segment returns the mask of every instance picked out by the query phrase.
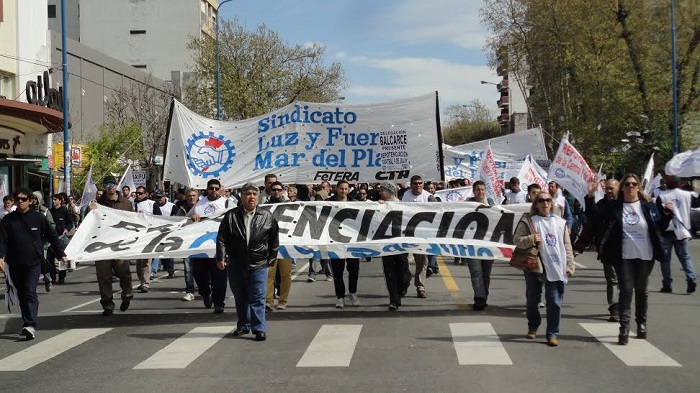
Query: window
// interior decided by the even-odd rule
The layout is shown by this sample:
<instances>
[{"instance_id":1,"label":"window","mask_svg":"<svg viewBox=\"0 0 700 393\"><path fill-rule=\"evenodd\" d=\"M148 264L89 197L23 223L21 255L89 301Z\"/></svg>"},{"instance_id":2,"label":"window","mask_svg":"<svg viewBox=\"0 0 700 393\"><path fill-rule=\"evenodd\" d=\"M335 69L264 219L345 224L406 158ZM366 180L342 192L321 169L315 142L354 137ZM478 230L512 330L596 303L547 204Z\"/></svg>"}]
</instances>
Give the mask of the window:
<instances>
[{"instance_id":1,"label":"window","mask_svg":"<svg viewBox=\"0 0 700 393\"><path fill-rule=\"evenodd\" d=\"M147 69L147 65L143 64L139 64L137 65L132 65L132 67L139 69Z\"/></svg>"},{"instance_id":2,"label":"window","mask_svg":"<svg viewBox=\"0 0 700 393\"><path fill-rule=\"evenodd\" d=\"M56 18L56 5L48 5L48 18Z\"/></svg>"},{"instance_id":3,"label":"window","mask_svg":"<svg viewBox=\"0 0 700 393\"><path fill-rule=\"evenodd\" d=\"M130 30L130 33L131 35L146 34L146 30Z\"/></svg>"}]
</instances>

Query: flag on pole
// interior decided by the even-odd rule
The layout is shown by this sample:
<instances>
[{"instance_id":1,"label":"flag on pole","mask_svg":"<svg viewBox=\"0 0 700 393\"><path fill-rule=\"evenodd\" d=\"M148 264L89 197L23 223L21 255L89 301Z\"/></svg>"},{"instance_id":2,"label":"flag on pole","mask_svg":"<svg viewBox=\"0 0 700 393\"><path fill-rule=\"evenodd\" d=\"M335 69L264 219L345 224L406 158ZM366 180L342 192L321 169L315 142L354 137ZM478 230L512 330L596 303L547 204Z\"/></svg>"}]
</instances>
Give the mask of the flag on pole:
<instances>
[{"instance_id":1,"label":"flag on pole","mask_svg":"<svg viewBox=\"0 0 700 393\"><path fill-rule=\"evenodd\" d=\"M653 151L648 162L644 173L642 179L643 189L645 194L650 195L652 188L652 183L654 172L653 174L654 168L654 153Z\"/></svg>"},{"instance_id":2,"label":"flag on pole","mask_svg":"<svg viewBox=\"0 0 700 393\"><path fill-rule=\"evenodd\" d=\"M493 153L489 144L489 146L485 153L478 170L477 176L477 180L482 180L485 184L487 198L491 198L496 205L500 205L503 200L502 186L499 180L499 176Z\"/></svg>"},{"instance_id":3,"label":"flag on pole","mask_svg":"<svg viewBox=\"0 0 700 393\"><path fill-rule=\"evenodd\" d=\"M119 182L118 186L117 191L120 192L124 186L128 186L131 192L134 192L136 188L133 178L133 175L131 167L131 163L130 163L127 168Z\"/></svg>"},{"instance_id":4,"label":"flag on pole","mask_svg":"<svg viewBox=\"0 0 700 393\"><path fill-rule=\"evenodd\" d=\"M601 185L600 181L602 180L603 176L602 167L603 169L603 164L601 164L599 170L597 174L597 187L596 192L594 197L594 201L597 202L601 200L605 197L605 190L603 189L603 185Z\"/></svg>"},{"instance_id":5,"label":"flag on pole","mask_svg":"<svg viewBox=\"0 0 700 393\"><path fill-rule=\"evenodd\" d=\"M548 176L548 181L553 181L570 192L579 202L583 206L585 206L584 198L588 193L588 183L596 180L596 174L592 171L583 157L565 136L562 139L553 161L550 166Z\"/></svg>"},{"instance_id":6,"label":"flag on pole","mask_svg":"<svg viewBox=\"0 0 700 393\"><path fill-rule=\"evenodd\" d=\"M91 201L95 199L97 194L97 187L92 177L92 166L91 164L86 180L82 196L80 205L81 209L85 209Z\"/></svg>"}]
</instances>

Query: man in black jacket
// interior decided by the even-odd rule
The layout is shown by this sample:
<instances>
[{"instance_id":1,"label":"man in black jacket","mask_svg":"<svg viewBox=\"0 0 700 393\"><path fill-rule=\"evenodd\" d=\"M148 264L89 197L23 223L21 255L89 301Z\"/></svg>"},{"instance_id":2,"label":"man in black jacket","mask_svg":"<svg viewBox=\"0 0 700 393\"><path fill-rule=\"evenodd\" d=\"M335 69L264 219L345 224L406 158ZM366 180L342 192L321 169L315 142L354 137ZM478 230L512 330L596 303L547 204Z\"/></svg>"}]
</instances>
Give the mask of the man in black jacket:
<instances>
[{"instance_id":1,"label":"man in black jacket","mask_svg":"<svg viewBox=\"0 0 700 393\"><path fill-rule=\"evenodd\" d=\"M237 317L237 327L232 335L237 336L248 334L252 329L256 341L266 340L265 305L268 268L275 266L279 244L279 226L270 211L258 208L259 189L251 183L247 183L241 188L242 205L228 211L221 222L217 237L216 255L217 267L221 270L228 268L229 281L235 298Z\"/></svg>"},{"instance_id":2,"label":"man in black jacket","mask_svg":"<svg viewBox=\"0 0 700 393\"><path fill-rule=\"evenodd\" d=\"M35 339L39 301L36 289L43 260L43 242L48 241L57 254L64 262L68 261L58 236L45 215L30 208L30 200L32 195L28 189L20 188L13 194L18 207L15 211L5 216L0 227L0 271L5 270L5 258L7 258L7 272L15 287L20 306L23 323L23 328L20 334L28 340Z\"/></svg>"}]
</instances>

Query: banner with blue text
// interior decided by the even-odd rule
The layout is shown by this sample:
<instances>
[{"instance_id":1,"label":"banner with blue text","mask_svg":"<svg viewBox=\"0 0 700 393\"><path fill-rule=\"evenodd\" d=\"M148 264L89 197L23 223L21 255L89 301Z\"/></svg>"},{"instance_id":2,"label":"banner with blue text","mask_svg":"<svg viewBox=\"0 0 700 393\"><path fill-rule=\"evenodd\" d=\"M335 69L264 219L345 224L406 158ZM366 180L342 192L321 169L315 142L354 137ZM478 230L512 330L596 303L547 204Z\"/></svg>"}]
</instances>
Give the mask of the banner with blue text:
<instances>
[{"instance_id":1,"label":"banner with blue text","mask_svg":"<svg viewBox=\"0 0 700 393\"><path fill-rule=\"evenodd\" d=\"M266 174L276 174L279 181L286 183L314 184L325 180L333 183L343 179L351 182L408 181L412 175L419 175L426 179L441 179L440 153L441 147L438 139L436 93L415 98L363 105L296 102L266 115L246 120L229 122L209 119L196 114L177 101L173 101L164 167L164 179L199 188L205 188L207 181L213 178L219 179L224 187L236 187L250 181L261 185Z\"/></svg>"},{"instance_id":2,"label":"banner with blue text","mask_svg":"<svg viewBox=\"0 0 700 393\"><path fill-rule=\"evenodd\" d=\"M317 259L374 257L408 252L447 256L486 259L507 260L511 257L514 229L523 213L529 210L530 204L490 207L470 202L445 203L367 202L307 202L264 205L258 208L271 209L279 224L280 258L312 258ZM78 262L111 259L214 257L215 241L223 215L205 216L198 224L184 217L155 216L117 210L101 206L87 215L66 250L70 259Z\"/></svg>"}]
</instances>

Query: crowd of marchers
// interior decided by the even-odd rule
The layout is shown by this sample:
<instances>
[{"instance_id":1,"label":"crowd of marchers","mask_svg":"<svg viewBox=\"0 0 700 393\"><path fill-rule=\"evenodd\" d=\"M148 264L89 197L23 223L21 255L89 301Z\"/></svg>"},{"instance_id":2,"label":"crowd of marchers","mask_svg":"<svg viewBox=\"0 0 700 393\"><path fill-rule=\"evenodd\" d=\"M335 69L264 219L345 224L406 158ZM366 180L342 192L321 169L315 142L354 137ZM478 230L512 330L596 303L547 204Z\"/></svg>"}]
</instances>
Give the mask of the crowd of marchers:
<instances>
[{"instance_id":1,"label":"crowd of marchers","mask_svg":"<svg viewBox=\"0 0 700 393\"><path fill-rule=\"evenodd\" d=\"M575 272L574 256L587 250L595 250L602 264L606 286L606 305L610 322L620 323L619 344L628 344L633 296L635 305L636 337L646 339L649 277L656 261L660 262L662 275L661 292L672 293L671 258L674 249L684 271L688 295L696 290L696 275L688 249L691 208L700 206L697 195L676 177L666 177L650 196L643 194L638 176L629 173L620 180L612 179L590 184L583 207L579 200L554 182L548 183L545 190L535 183L522 190L518 178L514 177L504 184L502 204L529 204L531 209L518 220L513 237L516 248L540 250L537 266L524 272L527 338L535 339L542 321L541 308L545 308L546 327L545 338L548 345L557 347L560 331L561 309L566 285ZM267 209L258 209L259 205L300 201L364 202L369 201L442 202L435 192L442 189L471 186L472 196L467 201L492 206L497 203L487 196L484 182L458 179L449 182L424 180L416 174L406 183L351 184L342 180L333 185L325 181L315 185L284 184L273 174L268 174L262 187L249 183L237 189L224 189L218 179L210 179L205 190L191 188L178 190L172 202L163 191L150 191L143 187L119 187L116 179L110 175L103 179L95 201L90 203L89 210L100 206L152 215L183 216L197 222L204 216L225 212L218 234L215 258L193 257L181 260L184 282L183 301L193 301L199 296L204 307L218 314L224 313L228 285L233 292L237 317L236 336L252 333L257 341L267 339L265 313L287 309L292 285L292 272L297 265L295 260L278 258L279 237L277 223ZM43 194L21 188L4 198L0 224L0 265L8 283L6 297L19 304L23 322L22 336L29 340L35 338L38 315L37 287L42 283L46 291L66 282L67 274L75 268L63 252L80 222L80 208L71 197L61 193L52 196L50 208L43 206ZM113 284L118 282L121 290L120 312L128 311L134 296L131 271L133 265L139 284L136 291L147 294L160 269L168 273L166 278L176 279L175 259L152 259L95 261L95 268L103 316L111 317L115 309ZM388 311L398 311L413 284L417 299L428 298L428 278L441 272L435 255L399 254L382 256L381 261L388 294ZM360 258L322 260L309 260L306 283L314 283L319 275L334 283L335 307L362 306L358 287ZM487 311L493 259L454 258L454 265L466 265L469 271L475 311ZM604 198L596 200L598 188L604 189ZM346 269L348 273L347 287L344 277Z\"/></svg>"}]
</instances>

